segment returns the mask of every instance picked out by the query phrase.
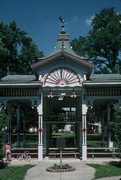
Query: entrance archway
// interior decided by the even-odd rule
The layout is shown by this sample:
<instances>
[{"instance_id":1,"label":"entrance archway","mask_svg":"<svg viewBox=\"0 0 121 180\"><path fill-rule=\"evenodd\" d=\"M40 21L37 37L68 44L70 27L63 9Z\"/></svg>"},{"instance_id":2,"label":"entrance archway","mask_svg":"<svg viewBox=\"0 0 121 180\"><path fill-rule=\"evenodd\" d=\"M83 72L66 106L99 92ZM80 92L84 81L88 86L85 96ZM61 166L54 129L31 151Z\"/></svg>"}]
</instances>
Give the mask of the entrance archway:
<instances>
[{"instance_id":1,"label":"entrance archway","mask_svg":"<svg viewBox=\"0 0 121 180\"><path fill-rule=\"evenodd\" d=\"M48 154L49 148L56 148L57 146L57 139L60 138L64 138L65 140L65 148L79 148L80 139L81 119L81 115L79 115L79 108L81 111L81 107L79 105L79 96L74 98L72 98L69 96L64 97L63 100L59 100L59 98L60 97L56 96L52 98L45 97L44 100L44 113L43 117L44 135L44 143L43 141L45 152L45 156ZM46 105L46 109L45 107Z\"/></svg>"}]
</instances>

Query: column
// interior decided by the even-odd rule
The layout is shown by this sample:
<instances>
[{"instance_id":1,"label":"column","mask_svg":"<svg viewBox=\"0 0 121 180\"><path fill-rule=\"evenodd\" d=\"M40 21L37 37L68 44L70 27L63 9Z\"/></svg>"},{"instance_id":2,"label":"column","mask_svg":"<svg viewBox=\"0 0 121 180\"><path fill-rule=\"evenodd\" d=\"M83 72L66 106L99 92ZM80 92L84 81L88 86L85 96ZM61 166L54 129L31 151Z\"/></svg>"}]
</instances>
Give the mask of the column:
<instances>
[{"instance_id":1,"label":"column","mask_svg":"<svg viewBox=\"0 0 121 180\"><path fill-rule=\"evenodd\" d=\"M17 117L17 146L19 149L20 145L20 105L18 103L16 111Z\"/></svg>"},{"instance_id":2,"label":"column","mask_svg":"<svg viewBox=\"0 0 121 180\"><path fill-rule=\"evenodd\" d=\"M39 119L38 120L38 160L41 161L43 160L43 95L41 92L41 100L37 107Z\"/></svg>"},{"instance_id":3,"label":"column","mask_svg":"<svg viewBox=\"0 0 121 180\"><path fill-rule=\"evenodd\" d=\"M12 139L11 126L11 115L10 110L11 108L9 103L10 102L6 103L6 108L4 104L4 109L8 110L7 111L6 114L6 118L7 132L7 143L8 141L11 145L12 140L11 137Z\"/></svg>"},{"instance_id":4,"label":"column","mask_svg":"<svg viewBox=\"0 0 121 180\"><path fill-rule=\"evenodd\" d=\"M107 128L107 138L108 136L107 145L108 147L112 147L111 141L111 137L110 126L110 120L111 116L110 118L111 108L109 104L107 106L107 123L108 121Z\"/></svg>"},{"instance_id":5,"label":"column","mask_svg":"<svg viewBox=\"0 0 121 180\"><path fill-rule=\"evenodd\" d=\"M105 111L103 112L102 121L102 126L101 139L102 143L101 141L103 147L105 144L105 127L104 129L105 125L104 127L104 121Z\"/></svg>"},{"instance_id":6,"label":"column","mask_svg":"<svg viewBox=\"0 0 121 180\"><path fill-rule=\"evenodd\" d=\"M79 142L77 142L79 146L79 148L80 156L82 153L82 130L81 132L82 126L82 122L81 124L82 120L82 117L80 113L80 108L82 113L82 108L81 110L82 106L82 100L79 96L79 105L77 107L77 115L79 115L78 119L79 117L79 124L77 124L77 141Z\"/></svg>"},{"instance_id":7,"label":"column","mask_svg":"<svg viewBox=\"0 0 121 180\"><path fill-rule=\"evenodd\" d=\"M82 160L87 160L87 127L86 122L87 124L86 119L86 115L88 107L87 108L86 102L83 98L82 103Z\"/></svg>"},{"instance_id":8,"label":"column","mask_svg":"<svg viewBox=\"0 0 121 180\"><path fill-rule=\"evenodd\" d=\"M9 141L11 145L11 117L9 112L8 111L7 119L7 123L8 135L8 143Z\"/></svg>"}]
</instances>

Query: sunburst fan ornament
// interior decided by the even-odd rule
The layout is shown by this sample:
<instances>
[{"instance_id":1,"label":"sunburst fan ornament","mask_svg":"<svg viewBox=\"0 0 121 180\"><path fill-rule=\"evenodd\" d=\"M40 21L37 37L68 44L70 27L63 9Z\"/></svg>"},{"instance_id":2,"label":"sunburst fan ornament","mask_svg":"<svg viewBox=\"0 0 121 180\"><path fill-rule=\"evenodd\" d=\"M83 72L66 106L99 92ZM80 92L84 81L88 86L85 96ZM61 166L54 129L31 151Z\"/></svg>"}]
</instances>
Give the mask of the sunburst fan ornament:
<instances>
[{"instance_id":1,"label":"sunburst fan ornament","mask_svg":"<svg viewBox=\"0 0 121 180\"><path fill-rule=\"evenodd\" d=\"M68 68L63 67L55 69L48 74L45 79L44 84L46 86L76 86L80 85L80 79L76 73L72 70Z\"/></svg>"}]
</instances>

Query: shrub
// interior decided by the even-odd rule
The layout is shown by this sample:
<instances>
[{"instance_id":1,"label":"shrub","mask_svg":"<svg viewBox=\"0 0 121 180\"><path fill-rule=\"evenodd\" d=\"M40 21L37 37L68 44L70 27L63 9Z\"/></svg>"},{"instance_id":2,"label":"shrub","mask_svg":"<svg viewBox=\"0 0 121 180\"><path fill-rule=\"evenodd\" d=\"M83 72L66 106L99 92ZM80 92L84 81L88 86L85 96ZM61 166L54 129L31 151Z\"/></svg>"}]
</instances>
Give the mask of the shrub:
<instances>
[{"instance_id":1,"label":"shrub","mask_svg":"<svg viewBox=\"0 0 121 180\"><path fill-rule=\"evenodd\" d=\"M66 169L71 168L71 166L67 164L61 165L63 166L55 164L54 164L53 168L56 169Z\"/></svg>"}]
</instances>

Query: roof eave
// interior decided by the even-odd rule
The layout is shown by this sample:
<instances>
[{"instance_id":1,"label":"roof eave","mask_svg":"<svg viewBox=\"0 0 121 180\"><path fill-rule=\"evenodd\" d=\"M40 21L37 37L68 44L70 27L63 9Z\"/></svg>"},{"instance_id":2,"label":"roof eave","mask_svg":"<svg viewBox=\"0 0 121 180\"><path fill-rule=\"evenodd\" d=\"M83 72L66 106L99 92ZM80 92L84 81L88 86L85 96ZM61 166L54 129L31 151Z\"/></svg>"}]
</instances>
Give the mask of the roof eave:
<instances>
[{"instance_id":1,"label":"roof eave","mask_svg":"<svg viewBox=\"0 0 121 180\"><path fill-rule=\"evenodd\" d=\"M49 63L47 62L55 59L60 56L66 56L67 57L75 60L79 63L83 64L92 69L93 69L95 65L89 62L83 58L83 59L79 57L69 53L65 51L61 51L59 52L54 54L50 56L46 57L43 59L42 59L35 63L31 65L32 70L36 71L37 69L46 63Z\"/></svg>"},{"instance_id":2,"label":"roof eave","mask_svg":"<svg viewBox=\"0 0 121 180\"><path fill-rule=\"evenodd\" d=\"M89 67L92 69L93 69L95 65L87 61L87 58L81 58L72 54L68 53L69 52L64 51L64 55L65 55L76 60L76 61Z\"/></svg>"},{"instance_id":3,"label":"roof eave","mask_svg":"<svg viewBox=\"0 0 121 180\"><path fill-rule=\"evenodd\" d=\"M94 87L94 86L98 87L105 86L121 86L121 80L119 83L118 81L112 82L107 81L103 82L93 82L89 81L91 82L87 81L83 81L83 86L90 87Z\"/></svg>"},{"instance_id":4,"label":"roof eave","mask_svg":"<svg viewBox=\"0 0 121 180\"><path fill-rule=\"evenodd\" d=\"M61 52L54 54L50 56L48 56L39 60L38 62L32 64L31 67L33 71L34 69L34 71L39 68L39 67L43 65L49 61L53 60L60 56L61 54Z\"/></svg>"}]
</instances>

